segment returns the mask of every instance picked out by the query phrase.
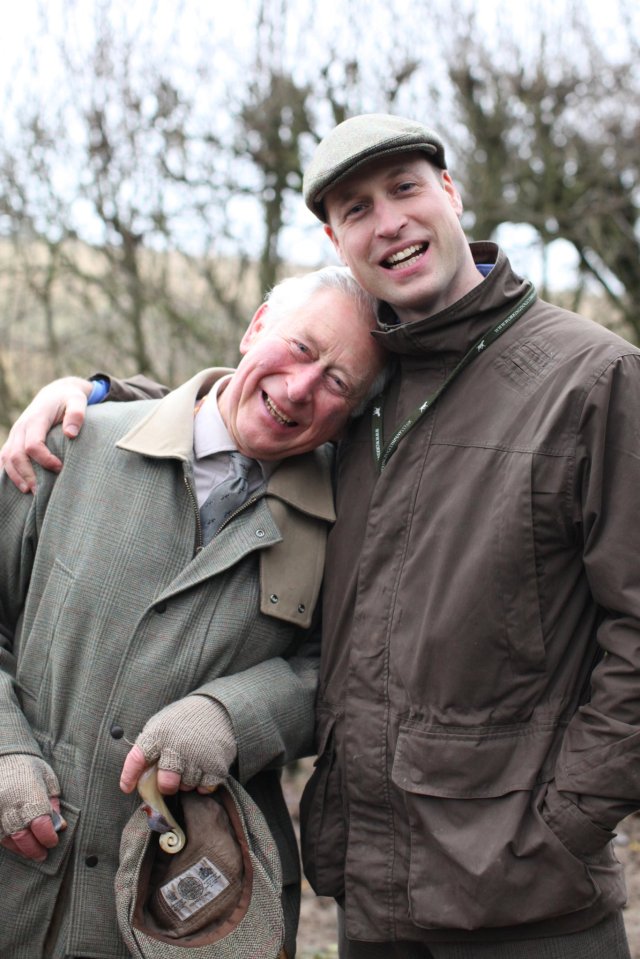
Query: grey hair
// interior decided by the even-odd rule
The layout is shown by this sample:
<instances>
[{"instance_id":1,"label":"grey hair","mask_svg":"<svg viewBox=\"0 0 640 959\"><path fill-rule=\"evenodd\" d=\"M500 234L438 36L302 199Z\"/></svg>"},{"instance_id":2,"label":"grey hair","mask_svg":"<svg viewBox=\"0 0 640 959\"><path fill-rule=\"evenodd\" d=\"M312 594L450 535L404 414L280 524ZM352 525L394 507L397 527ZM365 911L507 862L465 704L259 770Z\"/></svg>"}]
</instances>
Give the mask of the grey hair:
<instances>
[{"instance_id":1,"label":"grey hair","mask_svg":"<svg viewBox=\"0 0 640 959\"><path fill-rule=\"evenodd\" d=\"M377 313L377 300L363 289L356 281L347 267L331 265L299 276L289 277L279 282L269 293L265 301L272 319L279 319L292 313L302 306L316 293L326 289L333 289L353 298L362 311L376 317Z\"/></svg>"},{"instance_id":2,"label":"grey hair","mask_svg":"<svg viewBox=\"0 0 640 959\"><path fill-rule=\"evenodd\" d=\"M267 323L278 320L294 312L301 307L316 293L326 289L336 290L353 298L363 315L370 315L372 320L377 318L379 301L360 286L347 267L331 265L306 274L286 278L273 287L267 296L265 301L268 308ZM392 365L388 362L383 369L375 378L364 397L350 415L353 419L362 414L372 399L382 391L390 375Z\"/></svg>"}]
</instances>

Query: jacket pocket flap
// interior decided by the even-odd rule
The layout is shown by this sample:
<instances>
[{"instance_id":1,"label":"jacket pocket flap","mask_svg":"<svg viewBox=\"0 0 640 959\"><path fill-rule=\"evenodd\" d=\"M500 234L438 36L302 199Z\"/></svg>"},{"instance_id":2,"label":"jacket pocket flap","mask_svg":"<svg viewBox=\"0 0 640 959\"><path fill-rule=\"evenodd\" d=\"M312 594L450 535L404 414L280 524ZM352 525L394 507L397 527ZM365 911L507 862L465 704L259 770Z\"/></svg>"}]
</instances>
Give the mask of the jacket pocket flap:
<instances>
[{"instance_id":1,"label":"jacket pocket flap","mask_svg":"<svg viewBox=\"0 0 640 959\"><path fill-rule=\"evenodd\" d=\"M445 798L490 798L504 795L515 790L529 789L548 777L540 773L558 728L555 722L534 724L517 724L506 726L458 727L434 725L405 724L400 730L392 770L392 779L397 786L406 792Z\"/></svg>"},{"instance_id":2,"label":"jacket pocket flap","mask_svg":"<svg viewBox=\"0 0 640 959\"><path fill-rule=\"evenodd\" d=\"M48 851L47 857L44 862L37 862L5 849L2 852L12 857L24 866L31 866L40 873L50 876L57 875L67 858L73 843L73 839L79 817L79 811L61 800L61 813L67 824L66 828L58 834L58 845Z\"/></svg>"}]
</instances>

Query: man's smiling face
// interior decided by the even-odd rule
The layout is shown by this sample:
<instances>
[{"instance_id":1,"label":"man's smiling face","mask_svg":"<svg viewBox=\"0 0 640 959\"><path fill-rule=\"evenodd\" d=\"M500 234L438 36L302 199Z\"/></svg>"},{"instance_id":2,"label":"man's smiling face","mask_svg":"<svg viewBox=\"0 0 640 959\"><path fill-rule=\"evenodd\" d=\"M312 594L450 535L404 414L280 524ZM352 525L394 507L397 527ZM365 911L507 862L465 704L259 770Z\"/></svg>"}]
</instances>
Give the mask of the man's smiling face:
<instances>
[{"instance_id":1,"label":"man's smiling face","mask_svg":"<svg viewBox=\"0 0 640 959\"><path fill-rule=\"evenodd\" d=\"M270 319L268 308L263 307L256 314L241 343L242 360L218 400L221 415L240 452L257 459L272 460L306 452L339 435L352 412L360 403L383 366L383 353L369 334L375 322L372 314L365 314L354 298L339 290L326 288L316 292L291 315Z\"/></svg>"},{"instance_id":2,"label":"man's smiling face","mask_svg":"<svg viewBox=\"0 0 640 959\"><path fill-rule=\"evenodd\" d=\"M329 225L325 229L341 258L361 285L374 296L391 304L403 323L435 314L458 300L481 281L459 220L462 210L461 199L448 173L437 169L421 154L417 152L384 157L370 162L337 184L323 199Z\"/></svg>"}]
</instances>

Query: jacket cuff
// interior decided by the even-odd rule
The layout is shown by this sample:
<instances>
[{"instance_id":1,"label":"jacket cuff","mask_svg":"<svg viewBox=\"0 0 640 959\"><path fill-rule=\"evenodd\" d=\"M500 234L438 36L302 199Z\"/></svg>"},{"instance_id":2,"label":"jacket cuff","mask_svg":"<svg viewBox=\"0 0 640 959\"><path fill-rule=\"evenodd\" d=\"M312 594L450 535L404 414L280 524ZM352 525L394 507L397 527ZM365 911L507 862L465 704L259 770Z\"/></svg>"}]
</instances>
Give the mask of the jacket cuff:
<instances>
[{"instance_id":1,"label":"jacket cuff","mask_svg":"<svg viewBox=\"0 0 640 959\"><path fill-rule=\"evenodd\" d=\"M281 766L313 751L313 694L306 690L293 674L287 663L283 659L273 658L241 672L218 678L193 691L193 694L204 695L216 700L226 709L232 724L238 751L237 757L239 782L244 783L263 769L274 765Z\"/></svg>"}]
</instances>

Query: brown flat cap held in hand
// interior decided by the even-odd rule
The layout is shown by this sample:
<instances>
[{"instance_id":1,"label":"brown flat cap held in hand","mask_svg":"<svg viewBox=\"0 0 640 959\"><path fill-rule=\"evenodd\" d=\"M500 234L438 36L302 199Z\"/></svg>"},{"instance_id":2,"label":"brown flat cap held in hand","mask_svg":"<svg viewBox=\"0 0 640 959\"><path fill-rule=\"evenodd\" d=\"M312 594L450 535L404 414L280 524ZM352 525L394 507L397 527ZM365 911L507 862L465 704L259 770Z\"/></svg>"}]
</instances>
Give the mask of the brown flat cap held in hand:
<instances>
[{"instance_id":1,"label":"brown flat cap held in hand","mask_svg":"<svg viewBox=\"0 0 640 959\"><path fill-rule=\"evenodd\" d=\"M127 947L136 959L174 959L187 956L191 959L276 959L280 954L284 937L284 924L281 902L281 868L277 849L263 816L253 801L236 781L229 779L212 794L204 795L194 792L179 793L181 808L175 815L182 819L187 838L186 846L178 854L170 855L160 850L157 834L149 830L145 812L141 808L132 816L123 832L120 850L120 864L115 883L116 902L119 926Z\"/></svg>"},{"instance_id":2,"label":"brown flat cap held in hand","mask_svg":"<svg viewBox=\"0 0 640 959\"><path fill-rule=\"evenodd\" d=\"M326 217L322 200L328 191L362 165L380 156L403 152L418 151L424 152L432 163L442 169L446 169L444 145L436 133L419 123L403 118L386 114L364 114L345 120L328 133L319 144L305 172L303 180L303 193L306 205L320 220L325 221Z\"/></svg>"}]
</instances>

